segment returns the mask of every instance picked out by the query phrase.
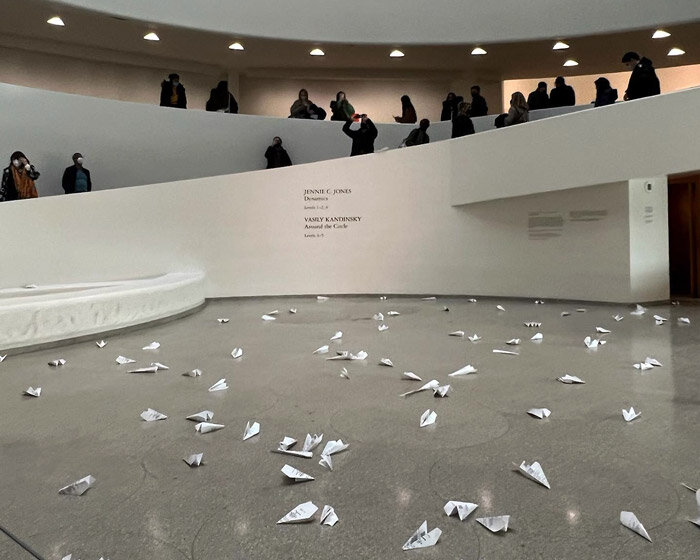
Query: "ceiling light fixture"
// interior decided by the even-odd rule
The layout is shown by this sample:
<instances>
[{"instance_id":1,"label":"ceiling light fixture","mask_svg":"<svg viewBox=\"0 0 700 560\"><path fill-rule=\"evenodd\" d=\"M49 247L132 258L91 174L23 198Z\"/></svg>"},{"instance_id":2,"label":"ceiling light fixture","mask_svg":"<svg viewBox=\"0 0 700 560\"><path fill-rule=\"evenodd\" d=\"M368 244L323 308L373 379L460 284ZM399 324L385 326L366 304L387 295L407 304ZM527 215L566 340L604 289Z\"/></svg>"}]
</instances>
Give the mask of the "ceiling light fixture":
<instances>
[{"instance_id":1,"label":"ceiling light fixture","mask_svg":"<svg viewBox=\"0 0 700 560\"><path fill-rule=\"evenodd\" d=\"M570 46L566 43L561 41L557 41L559 42L556 42L552 48L554 49L552 50L565 50L570 48Z\"/></svg>"},{"instance_id":2,"label":"ceiling light fixture","mask_svg":"<svg viewBox=\"0 0 700 560\"><path fill-rule=\"evenodd\" d=\"M566 60L563 65L565 67L571 67L578 66L579 64L576 60L570 59L568 60Z\"/></svg>"},{"instance_id":3,"label":"ceiling light fixture","mask_svg":"<svg viewBox=\"0 0 700 560\"><path fill-rule=\"evenodd\" d=\"M158 41L160 40L158 35L154 32L149 32L143 37L145 40L152 41Z\"/></svg>"},{"instance_id":4,"label":"ceiling light fixture","mask_svg":"<svg viewBox=\"0 0 700 560\"><path fill-rule=\"evenodd\" d=\"M394 49L389 55L390 57L397 58L404 57L405 55L403 52L397 49Z\"/></svg>"},{"instance_id":5,"label":"ceiling light fixture","mask_svg":"<svg viewBox=\"0 0 700 560\"><path fill-rule=\"evenodd\" d=\"M487 54L487 51L484 49L480 47L476 47L471 51L471 55L483 55Z\"/></svg>"},{"instance_id":6,"label":"ceiling light fixture","mask_svg":"<svg viewBox=\"0 0 700 560\"><path fill-rule=\"evenodd\" d=\"M235 42L231 44L230 44L228 48L231 50L234 50L241 51L245 50L243 46L240 42Z\"/></svg>"},{"instance_id":7,"label":"ceiling light fixture","mask_svg":"<svg viewBox=\"0 0 700 560\"><path fill-rule=\"evenodd\" d=\"M658 29L652 34L652 39L660 39L669 37L672 34L664 30Z\"/></svg>"},{"instance_id":8,"label":"ceiling light fixture","mask_svg":"<svg viewBox=\"0 0 700 560\"><path fill-rule=\"evenodd\" d=\"M668 53L668 56L679 56L685 54L685 51L679 48L675 47L671 49L670 49Z\"/></svg>"},{"instance_id":9,"label":"ceiling light fixture","mask_svg":"<svg viewBox=\"0 0 700 560\"><path fill-rule=\"evenodd\" d=\"M312 56L323 56L326 54L325 53L322 49L318 48L315 48L311 50L309 54Z\"/></svg>"},{"instance_id":10,"label":"ceiling light fixture","mask_svg":"<svg viewBox=\"0 0 700 560\"><path fill-rule=\"evenodd\" d=\"M63 20L58 16L54 16L47 20L47 23L51 25L58 26L65 26L65 24Z\"/></svg>"}]
</instances>

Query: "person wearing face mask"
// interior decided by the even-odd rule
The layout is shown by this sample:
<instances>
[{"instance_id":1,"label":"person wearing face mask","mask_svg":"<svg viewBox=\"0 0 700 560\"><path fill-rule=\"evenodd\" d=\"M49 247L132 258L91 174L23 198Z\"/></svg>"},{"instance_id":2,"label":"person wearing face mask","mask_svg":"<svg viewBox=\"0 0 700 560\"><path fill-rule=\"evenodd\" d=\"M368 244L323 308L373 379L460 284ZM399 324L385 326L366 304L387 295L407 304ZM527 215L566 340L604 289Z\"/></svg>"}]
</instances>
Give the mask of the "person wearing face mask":
<instances>
[{"instance_id":1,"label":"person wearing face mask","mask_svg":"<svg viewBox=\"0 0 700 560\"><path fill-rule=\"evenodd\" d=\"M27 157L20 151L15 151L10 158L10 165L3 170L2 177L0 184L0 202L4 201L33 198L37 198L38 195L35 183L40 174L29 161Z\"/></svg>"},{"instance_id":2,"label":"person wearing face mask","mask_svg":"<svg viewBox=\"0 0 700 560\"><path fill-rule=\"evenodd\" d=\"M267 169L283 167L292 165L292 162L286 150L282 146L282 139L277 136L273 138L273 143L267 149L265 153L265 157L267 161Z\"/></svg>"},{"instance_id":3,"label":"person wearing face mask","mask_svg":"<svg viewBox=\"0 0 700 560\"><path fill-rule=\"evenodd\" d=\"M185 89L178 79L180 79L179 75L175 73L171 73L168 77L168 80L164 80L161 84L160 106L186 109L187 101Z\"/></svg>"},{"instance_id":4,"label":"person wearing face mask","mask_svg":"<svg viewBox=\"0 0 700 560\"><path fill-rule=\"evenodd\" d=\"M305 89L301 89L298 95L298 99L294 102L290 108L290 113L289 118L324 120L327 115L326 111L319 107L309 100L308 91Z\"/></svg>"},{"instance_id":5,"label":"person wearing face mask","mask_svg":"<svg viewBox=\"0 0 700 560\"><path fill-rule=\"evenodd\" d=\"M90 192L92 187L90 171L83 166L84 162L83 156L79 153L75 153L72 157L74 165L67 167L64 172L62 180L62 185L66 194L82 192Z\"/></svg>"}]
</instances>

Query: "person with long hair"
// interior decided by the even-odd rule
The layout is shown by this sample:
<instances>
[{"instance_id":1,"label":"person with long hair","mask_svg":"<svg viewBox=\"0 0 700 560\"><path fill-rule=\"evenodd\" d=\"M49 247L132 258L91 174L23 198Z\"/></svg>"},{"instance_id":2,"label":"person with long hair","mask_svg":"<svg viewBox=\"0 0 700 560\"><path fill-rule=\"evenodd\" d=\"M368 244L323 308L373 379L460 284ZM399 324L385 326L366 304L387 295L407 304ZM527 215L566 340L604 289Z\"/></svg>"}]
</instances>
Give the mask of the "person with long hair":
<instances>
[{"instance_id":1,"label":"person with long hair","mask_svg":"<svg viewBox=\"0 0 700 560\"><path fill-rule=\"evenodd\" d=\"M33 198L37 198L38 195L35 183L40 174L21 151L15 151L10 158L10 165L3 170L2 177L0 184L0 202L4 201Z\"/></svg>"},{"instance_id":2,"label":"person with long hair","mask_svg":"<svg viewBox=\"0 0 700 560\"><path fill-rule=\"evenodd\" d=\"M206 111L229 113L238 113L239 108L236 100L228 88L228 81L223 80L218 83L216 88L211 89L210 93L210 97L205 106Z\"/></svg>"},{"instance_id":3,"label":"person with long hair","mask_svg":"<svg viewBox=\"0 0 700 560\"><path fill-rule=\"evenodd\" d=\"M402 116L394 116L395 122L400 123L416 123L418 119L416 111L408 95L403 95L401 98L402 112Z\"/></svg>"},{"instance_id":4,"label":"person with long hair","mask_svg":"<svg viewBox=\"0 0 700 560\"><path fill-rule=\"evenodd\" d=\"M475 132L474 126L470 116L470 111L471 107L469 103L465 102L461 102L459 105L457 114L452 121L452 131L451 138L461 137L467 135L474 134Z\"/></svg>"},{"instance_id":5,"label":"person with long hair","mask_svg":"<svg viewBox=\"0 0 700 560\"><path fill-rule=\"evenodd\" d=\"M267 161L267 169L271 169L276 168L290 166L292 165L292 161L284 147L282 145L282 140L279 136L275 136L271 145L267 149L264 156Z\"/></svg>"},{"instance_id":6,"label":"person with long hair","mask_svg":"<svg viewBox=\"0 0 700 560\"><path fill-rule=\"evenodd\" d=\"M339 91L336 95L335 101L330 101L330 107L332 112L331 121L346 121L353 118L355 114L355 111L353 107L346 98L345 92Z\"/></svg>"},{"instance_id":7,"label":"person with long hair","mask_svg":"<svg viewBox=\"0 0 700 560\"><path fill-rule=\"evenodd\" d=\"M598 107L606 105L614 104L618 97L618 93L617 89L612 88L608 79L604 77L600 77L594 81L596 89L596 97L593 106Z\"/></svg>"},{"instance_id":8,"label":"person with long hair","mask_svg":"<svg viewBox=\"0 0 700 560\"><path fill-rule=\"evenodd\" d=\"M446 121L453 120L457 115L459 104L464 101L464 98L455 94L454 92L448 92L446 99L442 102L441 121Z\"/></svg>"},{"instance_id":9,"label":"person with long hair","mask_svg":"<svg viewBox=\"0 0 700 560\"><path fill-rule=\"evenodd\" d=\"M309 100L308 90L302 88L299 92L297 100L292 105L290 109L290 114L289 118L324 120L327 114L325 110L317 106Z\"/></svg>"},{"instance_id":10,"label":"person with long hair","mask_svg":"<svg viewBox=\"0 0 700 560\"><path fill-rule=\"evenodd\" d=\"M510 107L508 113L502 114L497 117L495 121L495 127L500 128L517 124L525 123L529 121L529 108L523 93L518 91L512 94L510 102Z\"/></svg>"}]
</instances>

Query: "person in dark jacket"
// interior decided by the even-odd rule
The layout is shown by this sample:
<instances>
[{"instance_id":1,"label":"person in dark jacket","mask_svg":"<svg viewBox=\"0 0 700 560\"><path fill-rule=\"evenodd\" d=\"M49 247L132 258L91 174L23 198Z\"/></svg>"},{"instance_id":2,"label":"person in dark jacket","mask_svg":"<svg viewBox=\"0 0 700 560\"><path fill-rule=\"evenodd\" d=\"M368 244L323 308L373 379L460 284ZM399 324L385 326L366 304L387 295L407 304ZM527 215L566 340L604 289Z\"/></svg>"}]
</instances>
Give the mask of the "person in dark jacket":
<instances>
[{"instance_id":1,"label":"person in dark jacket","mask_svg":"<svg viewBox=\"0 0 700 560\"><path fill-rule=\"evenodd\" d=\"M596 89L596 98L593 106L598 107L606 105L614 104L618 97L618 93L617 89L613 89L608 79L604 77L600 77L594 82Z\"/></svg>"},{"instance_id":2,"label":"person in dark jacket","mask_svg":"<svg viewBox=\"0 0 700 560\"><path fill-rule=\"evenodd\" d=\"M630 51L623 56L622 61L632 72L627 89L624 96L624 100L632 100L660 94L660 83L653 66L652 61L645 57L640 57L636 52Z\"/></svg>"},{"instance_id":3,"label":"person in dark jacket","mask_svg":"<svg viewBox=\"0 0 700 560\"><path fill-rule=\"evenodd\" d=\"M353 118L355 114L355 110L347 99L345 94L343 91L339 91L336 95L335 101L330 101L330 107L332 112L331 121L346 121Z\"/></svg>"},{"instance_id":4,"label":"person in dark jacket","mask_svg":"<svg viewBox=\"0 0 700 560\"><path fill-rule=\"evenodd\" d=\"M485 98L481 96L480 91L481 91L480 86L474 84L471 88L471 94L472 98L470 114L471 117L477 117L484 116L488 114L488 107Z\"/></svg>"},{"instance_id":5,"label":"person in dark jacket","mask_svg":"<svg viewBox=\"0 0 700 560\"><path fill-rule=\"evenodd\" d=\"M282 146L282 139L277 136L273 138L273 143L267 149L265 153L265 157L267 160L267 169L277 168L291 166L292 162L286 150Z\"/></svg>"},{"instance_id":6,"label":"person in dark jacket","mask_svg":"<svg viewBox=\"0 0 700 560\"><path fill-rule=\"evenodd\" d=\"M67 167L63 173L62 182L62 186L66 194L81 192L90 192L92 187L90 171L83 166L84 162L83 156L79 153L75 153L72 157L74 165Z\"/></svg>"},{"instance_id":7,"label":"person in dark jacket","mask_svg":"<svg viewBox=\"0 0 700 560\"><path fill-rule=\"evenodd\" d=\"M458 96L452 92L448 92L446 99L442 102L441 121L445 121L452 120L456 117L459 105L463 100L463 96Z\"/></svg>"},{"instance_id":8,"label":"person in dark jacket","mask_svg":"<svg viewBox=\"0 0 700 560\"><path fill-rule=\"evenodd\" d=\"M550 95L550 107L574 106L576 103L575 92L573 88L565 83L565 80L561 75L555 79L555 88L552 89Z\"/></svg>"},{"instance_id":9,"label":"person in dark jacket","mask_svg":"<svg viewBox=\"0 0 700 560\"><path fill-rule=\"evenodd\" d=\"M164 80L161 84L160 106L186 109L187 103L185 88L179 81L179 75L175 73L171 73L168 77L168 80Z\"/></svg>"},{"instance_id":10,"label":"person in dark jacket","mask_svg":"<svg viewBox=\"0 0 700 560\"><path fill-rule=\"evenodd\" d=\"M15 151L10 158L10 164L7 168L3 169L2 178L0 182L0 202L5 201L32 198L37 198L38 194L35 185L35 181L39 178L40 174L29 161L27 157L20 151Z\"/></svg>"},{"instance_id":11,"label":"person in dark jacket","mask_svg":"<svg viewBox=\"0 0 700 560\"><path fill-rule=\"evenodd\" d=\"M224 80L219 82L216 88L211 89L209 99L206 103L206 111L230 113L234 114L239 112L238 103L228 89L228 82Z\"/></svg>"},{"instance_id":12,"label":"person in dark jacket","mask_svg":"<svg viewBox=\"0 0 700 560\"><path fill-rule=\"evenodd\" d=\"M400 123L417 123L417 116L416 111L408 95L403 95L401 98L402 112L402 116L394 116L395 122Z\"/></svg>"},{"instance_id":13,"label":"person in dark jacket","mask_svg":"<svg viewBox=\"0 0 700 560\"><path fill-rule=\"evenodd\" d=\"M458 112L452 122L452 132L451 137L455 138L473 134L475 133L474 125L470 117L470 104L462 101L459 105Z\"/></svg>"},{"instance_id":14,"label":"person in dark jacket","mask_svg":"<svg viewBox=\"0 0 700 560\"><path fill-rule=\"evenodd\" d=\"M427 119L420 119L419 127L411 131L411 132L407 138L403 140L403 145L407 147L429 143L430 141L427 131L430 125L430 121Z\"/></svg>"},{"instance_id":15,"label":"person in dark jacket","mask_svg":"<svg viewBox=\"0 0 700 560\"><path fill-rule=\"evenodd\" d=\"M376 127L366 114L360 115L360 128L356 130L351 130L352 120L347 120L342 130L347 135L352 138L352 143L351 156L374 153L374 141L378 134Z\"/></svg>"},{"instance_id":16,"label":"person in dark jacket","mask_svg":"<svg viewBox=\"0 0 700 560\"><path fill-rule=\"evenodd\" d=\"M298 95L298 99L294 102L290 108L290 114L289 118L309 119L318 120L324 120L327 115L326 111L319 107L309 100L308 91L305 89L301 89Z\"/></svg>"},{"instance_id":17,"label":"person in dark jacket","mask_svg":"<svg viewBox=\"0 0 700 560\"><path fill-rule=\"evenodd\" d=\"M537 89L530 93L527 99L527 103L530 110L544 109L550 107L550 101L547 92L547 83L542 81L538 83Z\"/></svg>"}]
</instances>

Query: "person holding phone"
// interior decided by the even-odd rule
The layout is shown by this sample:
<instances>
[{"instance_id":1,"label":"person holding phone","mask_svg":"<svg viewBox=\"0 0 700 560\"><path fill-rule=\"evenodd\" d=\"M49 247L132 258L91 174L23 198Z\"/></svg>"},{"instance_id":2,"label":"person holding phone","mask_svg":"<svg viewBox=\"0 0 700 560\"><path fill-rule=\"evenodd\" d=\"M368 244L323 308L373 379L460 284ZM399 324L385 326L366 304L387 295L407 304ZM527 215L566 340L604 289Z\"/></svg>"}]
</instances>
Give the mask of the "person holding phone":
<instances>
[{"instance_id":1,"label":"person holding phone","mask_svg":"<svg viewBox=\"0 0 700 560\"><path fill-rule=\"evenodd\" d=\"M33 198L38 198L38 193L34 182L39 178L40 174L21 151L15 151L10 158L10 165L3 170L2 177L0 184L0 202L5 201Z\"/></svg>"}]
</instances>

